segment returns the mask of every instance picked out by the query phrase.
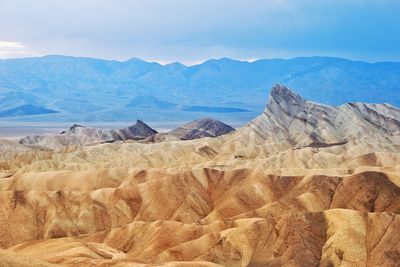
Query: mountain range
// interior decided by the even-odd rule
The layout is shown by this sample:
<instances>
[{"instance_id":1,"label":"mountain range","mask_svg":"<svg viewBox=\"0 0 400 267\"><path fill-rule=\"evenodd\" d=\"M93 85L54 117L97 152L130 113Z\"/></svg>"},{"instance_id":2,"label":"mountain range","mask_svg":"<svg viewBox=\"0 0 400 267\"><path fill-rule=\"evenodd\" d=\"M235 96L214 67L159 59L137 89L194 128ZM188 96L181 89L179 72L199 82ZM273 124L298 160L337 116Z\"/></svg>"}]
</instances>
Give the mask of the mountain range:
<instances>
[{"instance_id":1,"label":"mountain range","mask_svg":"<svg viewBox=\"0 0 400 267\"><path fill-rule=\"evenodd\" d=\"M0 60L0 115L2 121L83 122L103 122L143 120L147 122L164 121L187 121L203 117L211 117L222 120L232 125L241 125L261 112L264 108L264 100L269 92L264 88L269 88L276 83L282 83L292 87L307 99L325 104L338 105L349 102L387 103L400 106L400 63L394 62L369 63L338 58L320 57L306 57L290 59L263 59L252 62L234 60L226 58L209 60L198 65L188 66L178 63L162 65L157 63L134 59L122 62L90 58L82 58L63 56L46 56L44 57Z\"/></svg>"}]
</instances>

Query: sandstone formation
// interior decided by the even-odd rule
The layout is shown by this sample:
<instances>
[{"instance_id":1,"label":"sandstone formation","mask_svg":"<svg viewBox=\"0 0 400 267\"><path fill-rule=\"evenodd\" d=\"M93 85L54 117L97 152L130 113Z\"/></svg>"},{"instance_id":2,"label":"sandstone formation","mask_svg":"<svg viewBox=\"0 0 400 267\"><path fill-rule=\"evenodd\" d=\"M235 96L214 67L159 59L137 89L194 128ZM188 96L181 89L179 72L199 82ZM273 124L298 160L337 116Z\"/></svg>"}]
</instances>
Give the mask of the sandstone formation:
<instances>
[{"instance_id":1,"label":"sandstone formation","mask_svg":"<svg viewBox=\"0 0 400 267\"><path fill-rule=\"evenodd\" d=\"M0 158L0 260L6 266L50 266L54 265L69 266L398 266L400 259L400 110L387 104L373 104L353 103L332 107L308 101L283 86L278 85L273 88L264 113L233 133L213 138L145 144L136 142L105 143L89 146L71 147L58 151L19 145L13 155ZM10 143L0 143L4 150L10 149ZM78 126L70 131L87 131Z\"/></svg>"}]
</instances>

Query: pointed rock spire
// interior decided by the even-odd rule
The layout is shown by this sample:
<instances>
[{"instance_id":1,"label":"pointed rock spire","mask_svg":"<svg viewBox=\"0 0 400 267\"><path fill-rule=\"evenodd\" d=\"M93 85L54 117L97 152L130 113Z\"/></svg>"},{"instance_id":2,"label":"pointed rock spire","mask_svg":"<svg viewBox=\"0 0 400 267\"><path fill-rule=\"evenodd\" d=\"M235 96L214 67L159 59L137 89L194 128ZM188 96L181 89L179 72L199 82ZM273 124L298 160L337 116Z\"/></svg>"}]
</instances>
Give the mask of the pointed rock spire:
<instances>
[{"instance_id":1,"label":"pointed rock spire","mask_svg":"<svg viewBox=\"0 0 400 267\"><path fill-rule=\"evenodd\" d=\"M269 110L276 114L280 113L282 110L286 114L290 116L296 114L303 109L304 105L308 102L304 98L292 91L286 87L278 84L272 87L270 94L269 101L265 110Z\"/></svg>"},{"instance_id":2,"label":"pointed rock spire","mask_svg":"<svg viewBox=\"0 0 400 267\"><path fill-rule=\"evenodd\" d=\"M123 129L119 129L123 137L123 139L142 139L150 136L157 133L157 131L153 129L141 120L137 120L137 122L133 125Z\"/></svg>"},{"instance_id":3,"label":"pointed rock spire","mask_svg":"<svg viewBox=\"0 0 400 267\"><path fill-rule=\"evenodd\" d=\"M272 87L270 94L270 98L274 99L277 102L292 102L290 103L296 102L301 103L306 101L305 99L293 91L292 91L286 87L279 84L277 84Z\"/></svg>"}]
</instances>

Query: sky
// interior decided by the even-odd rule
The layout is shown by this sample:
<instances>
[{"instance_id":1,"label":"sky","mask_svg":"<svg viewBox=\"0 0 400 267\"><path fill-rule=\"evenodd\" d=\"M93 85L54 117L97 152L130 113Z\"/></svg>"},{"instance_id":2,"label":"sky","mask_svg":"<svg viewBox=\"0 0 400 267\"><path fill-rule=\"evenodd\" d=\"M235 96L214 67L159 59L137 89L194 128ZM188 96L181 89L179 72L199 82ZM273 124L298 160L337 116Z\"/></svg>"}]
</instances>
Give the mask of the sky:
<instances>
[{"instance_id":1,"label":"sky","mask_svg":"<svg viewBox=\"0 0 400 267\"><path fill-rule=\"evenodd\" d=\"M121 60L137 57L145 60L166 63L178 61L187 64L195 64L211 58L227 57L249 61L262 58L288 58L302 56L332 56L372 62L381 61L400 61L400 0L394 0L149 0L0 0L0 58L39 56L51 54L92 57Z\"/></svg>"}]
</instances>

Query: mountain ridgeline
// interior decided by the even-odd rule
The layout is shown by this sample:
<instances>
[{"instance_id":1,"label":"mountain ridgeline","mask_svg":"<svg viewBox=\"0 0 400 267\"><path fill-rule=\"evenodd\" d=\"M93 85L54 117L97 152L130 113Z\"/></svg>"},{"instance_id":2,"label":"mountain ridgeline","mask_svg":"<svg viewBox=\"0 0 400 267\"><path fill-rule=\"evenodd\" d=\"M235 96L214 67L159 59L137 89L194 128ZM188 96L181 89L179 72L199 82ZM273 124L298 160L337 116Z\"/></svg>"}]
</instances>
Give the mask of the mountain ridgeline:
<instances>
[{"instance_id":1,"label":"mountain ridgeline","mask_svg":"<svg viewBox=\"0 0 400 267\"><path fill-rule=\"evenodd\" d=\"M242 124L259 114L264 109L264 100L268 93L264 88L269 88L277 82L296 89L298 93L310 100L331 105L338 105L349 102L387 103L400 107L400 63L391 62L369 63L336 58L320 57L296 58L287 60L279 59L266 59L250 62L227 59L210 60L198 65L188 66L178 63L164 65L133 59L122 62L97 59L60 56L47 56L38 58L32 58L0 60L0 112L1 120L79 122L102 121L130 121L140 119L149 122L171 120L179 122L192 120L201 117L211 117L225 121L231 124Z\"/></svg>"},{"instance_id":2,"label":"mountain ridgeline","mask_svg":"<svg viewBox=\"0 0 400 267\"><path fill-rule=\"evenodd\" d=\"M183 125L165 133L159 133L141 120L130 126L122 129L102 129L75 124L65 131L63 131L59 134L28 135L19 140L19 144L50 149L58 149L70 146L75 147L79 146L92 145L103 143L113 143L117 141L128 141L126 140L141 141L144 143L155 143L169 141L191 140L206 137L217 137L235 131L232 127L220 121L210 118L202 118Z\"/></svg>"}]
</instances>

